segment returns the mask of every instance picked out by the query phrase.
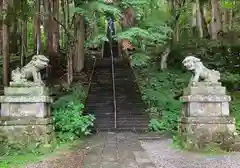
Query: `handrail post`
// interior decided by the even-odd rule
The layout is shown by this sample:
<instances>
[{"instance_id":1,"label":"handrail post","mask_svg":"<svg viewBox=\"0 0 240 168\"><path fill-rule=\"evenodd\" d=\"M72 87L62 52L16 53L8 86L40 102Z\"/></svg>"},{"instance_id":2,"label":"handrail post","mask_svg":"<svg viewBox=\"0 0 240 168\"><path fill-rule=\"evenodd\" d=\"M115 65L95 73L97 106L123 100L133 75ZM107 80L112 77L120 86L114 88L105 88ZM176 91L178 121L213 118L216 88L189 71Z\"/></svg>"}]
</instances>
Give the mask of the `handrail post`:
<instances>
[{"instance_id":1,"label":"handrail post","mask_svg":"<svg viewBox=\"0 0 240 168\"><path fill-rule=\"evenodd\" d=\"M92 68L91 73L89 80L87 91L87 96L88 94L89 94L92 83L92 78L95 71L96 59L96 57L95 56L91 57L95 60L94 61ZM88 95L86 99L85 101L85 105L86 103L88 98Z\"/></svg>"}]
</instances>

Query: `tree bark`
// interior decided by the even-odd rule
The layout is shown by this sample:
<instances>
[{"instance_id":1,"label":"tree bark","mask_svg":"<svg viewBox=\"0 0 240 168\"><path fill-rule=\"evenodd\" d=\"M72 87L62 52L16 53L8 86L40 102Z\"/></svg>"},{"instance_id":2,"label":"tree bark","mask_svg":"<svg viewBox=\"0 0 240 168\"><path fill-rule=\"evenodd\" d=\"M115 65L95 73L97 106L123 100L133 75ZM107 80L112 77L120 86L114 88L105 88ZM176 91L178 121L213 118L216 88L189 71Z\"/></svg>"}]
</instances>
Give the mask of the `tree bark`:
<instances>
[{"instance_id":1,"label":"tree bark","mask_svg":"<svg viewBox=\"0 0 240 168\"><path fill-rule=\"evenodd\" d=\"M199 34L199 37L202 38L203 38L204 34L203 29L203 22L202 18L201 9L200 10L201 6L199 0L196 0L196 14L197 18L196 16L197 20L196 18L197 22L197 26Z\"/></svg>"},{"instance_id":2,"label":"tree bark","mask_svg":"<svg viewBox=\"0 0 240 168\"><path fill-rule=\"evenodd\" d=\"M230 8L229 13L228 26L229 24L228 29L231 30L232 29L233 17L233 10L234 9Z\"/></svg>"},{"instance_id":3,"label":"tree bark","mask_svg":"<svg viewBox=\"0 0 240 168\"><path fill-rule=\"evenodd\" d=\"M197 35L197 12L196 8L197 8L196 2L195 2L193 3L192 4L192 27L193 35Z\"/></svg>"},{"instance_id":4,"label":"tree bark","mask_svg":"<svg viewBox=\"0 0 240 168\"><path fill-rule=\"evenodd\" d=\"M20 54L21 58L20 59L21 67L23 67L25 63L25 59L27 52L27 20L22 20L21 25L21 56Z\"/></svg>"},{"instance_id":5,"label":"tree bark","mask_svg":"<svg viewBox=\"0 0 240 168\"><path fill-rule=\"evenodd\" d=\"M61 0L61 7L63 18L63 24L66 28L67 26L66 9L65 10L66 6L65 0ZM66 41L67 39L65 34L63 30L62 32L62 47L65 48L66 46Z\"/></svg>"},{"instance_id":6,"label":"tree bark","mask_svg":"<svg viewBox=\"0 0 240 168\"><path fill-rule=\"evenodd\" d=\"M65 42L67 49L67 81L69 86L72 83L73 79L73 56L74 52L75 48L74 50L74 45L72 41L72 37L70 37L70 35L65 32L65 34L66 42ZM69 0L66 0L65 4L66 14L66 28L69 29L70 27L70 15L69 4Z\"/></svg>"},{"instance_id":7,"label":"tree bark","mask_svg":"<svg viewBox=\"0 0 240 168\"><path fill-rule=\"evenodd\" d=\"M220 32L221 26L220 16L219 9L219 0L211 0L212 14L211 29L212 33L211 31L211 38L213 39L217 39L218 35L219 30Z\"/></svg>"},{"instance_id":8,"label":"tree bark","mask_svg":"<svg viewBox=\"0 0 240 168\"><path fill-rule=\"evenodd\" d=\"M53 41L52 47L53 45L53 49L55 53L58 53L60 47L59 46L60 35L59 34L59 24L57 22L53 21L53 30L52 34L53 32L52 36L53 40L52 43ZM59 19L59 0L51 0L53 1L52 3L53 15L58 21Z\"/></svg>"},{"instance_id":9,"label":"tree bark","mask_svg":"<svg viewBox=\"0 0 240 168\"><path fill-rule=\"evenodd\" d=\"M1 23L0 28L0 55L2 55L3 46L3 42L2 39L3 41L2 34L2 29L3 27ZM2 7L2 1L0 1L0 13L2 13L3 12ZM3 16L0 16L0 19L3 20Z\"/></svg>"},{"instance_id":10,"label":"tree bark","mask_svg":"<svg viewBox=\"0 0 240 168\"><path fill-rule=\"evenodd\" d=\"M52 2L49 0L44 0L44 9L46 14L44 27L46 36L46 52L48 56L51 56L55 54L54 51L52 43L53 45L53 30L52 30L54 26L53 20L51 14L53 13L51 12L52 6Z\"/></svg>"},{"instance_id":11,"label":"tree bark","mask_svg":"<svg viewBox=\"0 0 240 168\"><path fill-rule=\"evenodd\" d=\"M35 3L35 13L33 19L33 36L34 48L34 52L38 54L40 54L40 53L42 49L41 35L41 31L40 27L41 23L40 11L41 5L41 0L36 0Z\"/></svg>"},{"instance_id":12,"label":"tree bark","mask_svg":"<svg viewBox=\"0 0 240 168\"><path fill-rule=\"evenodd\" d=\"M7 19L7 13L6 13L8 9L8 0L3 0L2 3L2 8L4 12L2 28L2 35L3 51L3 84L4 86L8 86L9 80L9 26L8 26L6 21Z\"/></svg>"},{"instance_id":13,"label":"tree bark","mask_svg":"<svg viewBox=\"0 0 240 168\"><path fill-rule=\"evenodd\" d=\"M206 37L210 37L210 35L208 29L208 25L206 20L204 16L204 14L205 6L203 5L201 5L200 8L202 22L203 36Z\"/></svg>"},{"instance_id":14,"label":"tree bark","mask_svg":"<svg viewBox=\"0 0 240 168\"><path fill-rule=\"evenodd\" d=\"M222 20L221 18L222 24L222 28L223 32L227 32L228 28L228 10L226 9L222 9Z\"/></svg>"},{"instance_id":15,"label":"tree bark","mask_svg":"<svg viewBox=\"0 0 240 168\"><path fill-rule=\"evenodd\" d=\"M76 15L75 18L75 36L77 41L75 49L75 53L73 59L73 71L74 73L78 73L81 72L84 67L84 44L85 30L84 21L84 17L80 15Z\"/></svg>"}]
</instances>

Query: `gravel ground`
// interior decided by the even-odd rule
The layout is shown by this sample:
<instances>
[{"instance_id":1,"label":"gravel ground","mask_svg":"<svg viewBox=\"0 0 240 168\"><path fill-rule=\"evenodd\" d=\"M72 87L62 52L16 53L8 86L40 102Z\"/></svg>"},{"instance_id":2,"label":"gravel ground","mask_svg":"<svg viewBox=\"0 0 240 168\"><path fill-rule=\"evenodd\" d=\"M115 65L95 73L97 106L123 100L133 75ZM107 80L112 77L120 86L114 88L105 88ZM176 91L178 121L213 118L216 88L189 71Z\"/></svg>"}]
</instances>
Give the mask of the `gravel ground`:
<instances>
[{"instance_id":1,"label":"gravel ground","mask_svg":"<svg viewBox=\"0 0 240 168\"><path fill-rule=\"evenodd\" d=\"M74 152L68 153L67 153L58 157L52 157L34 164L30 164L25 167L26 168L84 168L83 165L83 158L85 154L86 153L82 150Z\"/></svg>"},{"instance_id":2,"label":"gravel ground","mask_svg":"<svg viewBox=\"0 0 240 168\"><path fill-rule=\"evenodd\" d=\"M154 163L157 168L240 168L240 153L236 152L228 154L214 155L208 156L191 152L178 150L173 148L171 145L172 142L170 138L165 140L155 140L153 141L149 140L145 141L141 141L141 146L145 149L149 156L150 160Z\"/></svg>"}]
</instances>

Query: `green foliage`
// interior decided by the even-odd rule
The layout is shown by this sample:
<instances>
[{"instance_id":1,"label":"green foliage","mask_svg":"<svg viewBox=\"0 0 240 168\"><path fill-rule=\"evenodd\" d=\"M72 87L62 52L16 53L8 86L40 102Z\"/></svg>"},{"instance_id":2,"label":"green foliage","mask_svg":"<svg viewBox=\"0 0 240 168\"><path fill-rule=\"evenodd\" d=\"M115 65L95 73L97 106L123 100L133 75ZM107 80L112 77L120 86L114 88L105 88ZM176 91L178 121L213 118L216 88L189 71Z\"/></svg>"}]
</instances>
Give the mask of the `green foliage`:
<instances>
[{"instance_id":1,"label":"green foliage","mask_svg":"<svg viewBox=\"0 0 240 168\"><path fill-rule=\"evenodd\" d=\"M149 59L151 58L146 55L142 53L139 53L135 52L135 53L131 55L131 65L134 67L143 67L148 65L148 61L151 60Z\"/></svg>"},{"instance_id":2,"label":"green foliage","mask_svg":"<svg viewBox=\"0 0 240 168\"><path fill-rule=\"evenodd\" d=\"M14 151L14 152L9 153L9 155L5 155L0 157L0 168L22 168L27 166L25 165L30 163L37 162L38 162L46 158L58 156L60 152L62 152L66 153L66 151L78 149L81 144L84 141L75 140L77 141L67 143L63 143L59 144L55 143L51 144L51 146L44 146L40 148L33 148L31 149L30 147L23 149Z\"/></svg>"},{"instance_id":3,"label":"green foliage","mask_svg":"<svg viewBox=\"0 0 240 168\"><path fill-rule=\"evenodd\" d=\"M57 145L57 142L53 142L52 144L48 145L44 145L40 143L33 143L26 146L26 144L22 144L18 143L10 144L7 142L2 142L0 146L0 156L17 155L21 155L30 154L37 155L39 156L44 154L45 153L52 152Z\"/></svg>"},{"instance_id":4,"label":"green foliage","mask_svg":"<svg viewBox=\"0 0 240 168\"><path fill-rule=\"evenodd\" d=\"M146 69L138 70L136 73L138 81L141 91L143 100L148 106L147 112L149 112L151 118L149 126L149 129L153 131L172 131L177 129L177 120L180 114L181 101L175 100L174 97L177 94L181 93L182 88L187 85L189 74L180 72L173 71L163 72L158 71L157 68L150 68Z\"/></svg>"},{"instance_id":5,"label":"green foliage","mask_svg":"<svg viewBox=\"0 0 240 168\"><path fill-rule=\"evenodd\" d=\"M93 122L95 118L93 115L84 115L82 114L84 106L83 103L85 98L83 89L82 89L76 88L78 89L73 89L69 94L64 96L60 98L54 103L52 107L53 109L53 117L55 125L55 130L60 141L69 141L73 140L82 136L89 135L91 134L91 128L89 127L93 126Z\"/></svg>"},{"instance_id":6,"label":"green foliage","mask_svg":"<svg viewBox=\"0 0 240 168\"><path fill-rule=\"evenodd\" d=\"M240 107L240 93L238 92L234 92L230 94L232 95L231 96L233 100L231 101L230 110L231 115L235 117L236 121L236 128L239 133L240 131L240 115L239 111Z\"/></svg>"}]
</instances>

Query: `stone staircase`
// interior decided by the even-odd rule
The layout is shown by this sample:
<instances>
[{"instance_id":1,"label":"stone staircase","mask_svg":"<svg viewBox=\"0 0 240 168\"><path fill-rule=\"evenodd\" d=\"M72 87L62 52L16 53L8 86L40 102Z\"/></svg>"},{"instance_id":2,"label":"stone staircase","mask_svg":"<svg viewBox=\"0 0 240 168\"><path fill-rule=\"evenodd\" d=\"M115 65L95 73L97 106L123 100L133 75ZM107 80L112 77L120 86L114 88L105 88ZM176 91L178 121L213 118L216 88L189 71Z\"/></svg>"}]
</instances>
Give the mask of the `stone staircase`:
<instances>
[{"instance_id":1,"label":"stone staircase","mask_svg":"<svg viewBox=\"0 0 240 168\"><path fill-rule=\"evenodd\" d=\"M116 104L117 109L116 122L117 127L115 130L115 119L113 99L112 71L111 70L111 59L107 59L102 59L97 61L94 74L92 78L92 81L85 107L84 114L94 114L96 118L95 123L95 129L97 132L112 131L124 131L143 132L147 131L148 125L148 115L144 111L144 107L143 103L141 99L141 94L139 93L137 84L135 82L135 78L129 63L120 59L114 59L115 73Z\"/></svg>"}]
</instances>

